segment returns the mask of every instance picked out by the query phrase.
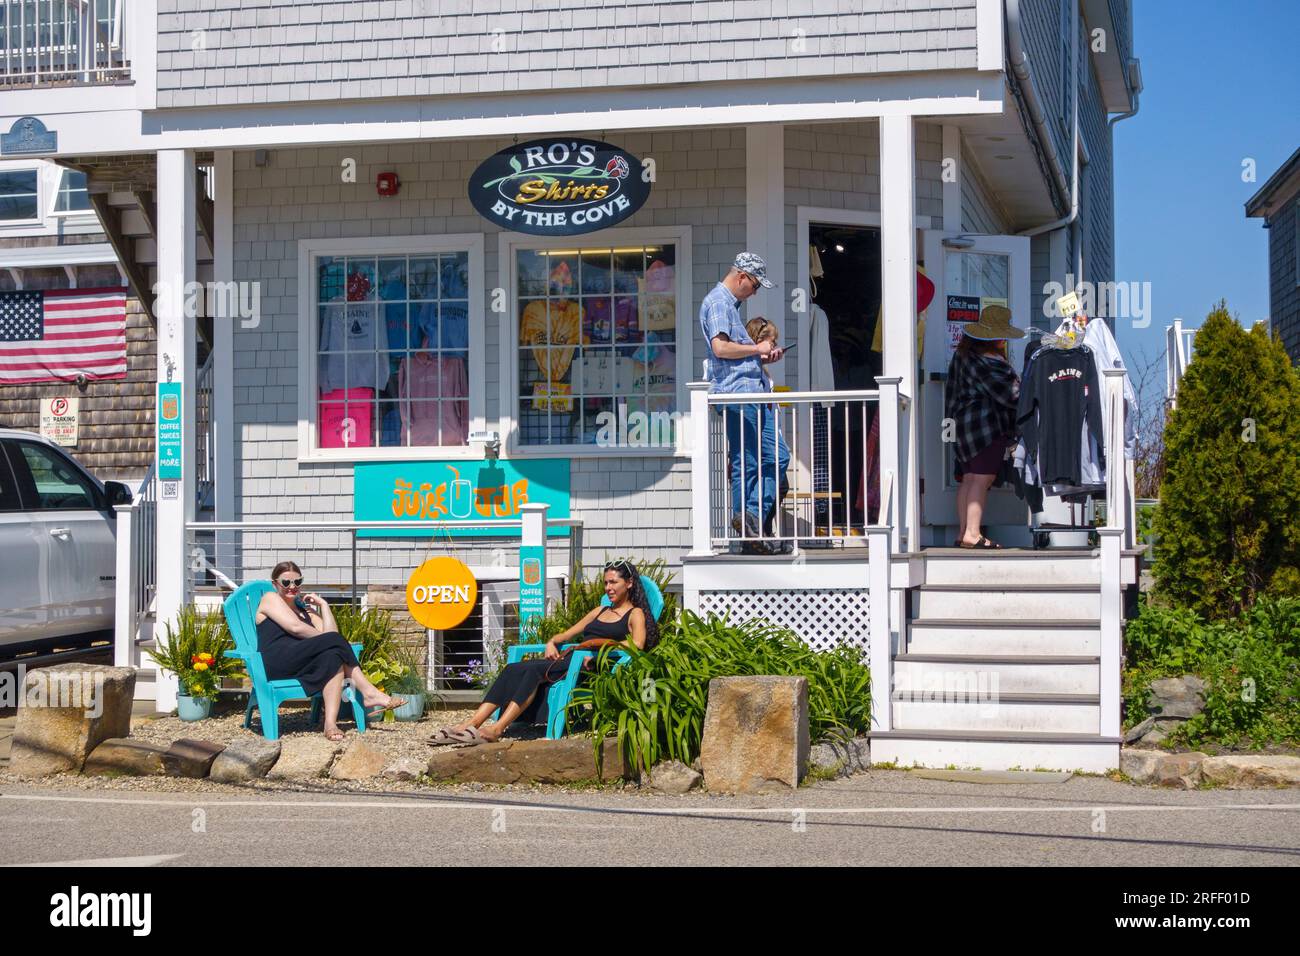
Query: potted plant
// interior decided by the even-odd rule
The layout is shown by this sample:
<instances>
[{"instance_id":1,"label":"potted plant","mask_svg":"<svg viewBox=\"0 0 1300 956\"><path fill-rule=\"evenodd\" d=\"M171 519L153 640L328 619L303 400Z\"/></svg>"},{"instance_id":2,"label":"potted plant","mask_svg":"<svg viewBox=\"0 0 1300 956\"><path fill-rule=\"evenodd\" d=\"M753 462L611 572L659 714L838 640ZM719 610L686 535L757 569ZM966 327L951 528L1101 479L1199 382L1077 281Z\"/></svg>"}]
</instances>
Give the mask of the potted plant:
<instances>
[{"instance_id":1,"label":"potted plant","mask_svg":"<svg viewBox=\"0 0 1300 956\"><path fill-rule=\"evenodd\" d=\"M179 611L175 626L170 621L164 624L165 635L149 653L150 658L162 669L176 675L178 679L178 716L183 720L191 721L205 718L209 715L212 702L217 699L223 679L243 676L239 660L224 657L224 651L235 647L221 611L200 611L190 604Z\"/></svg>"},{"instance_id":2,"label":"potted plant","mask_svg":"<svg viewBox=\"0 0 1300 956\"><path fill-rule=\"evenodd\" d=\"M418 721L423 716L428 695L428 684L414 648L408 645L398 645L394 655L398 670L386 683L385 692L391 695L403 698L407 703L392 712L393 718L400 721Z\"/></svg>"}]
</instances>

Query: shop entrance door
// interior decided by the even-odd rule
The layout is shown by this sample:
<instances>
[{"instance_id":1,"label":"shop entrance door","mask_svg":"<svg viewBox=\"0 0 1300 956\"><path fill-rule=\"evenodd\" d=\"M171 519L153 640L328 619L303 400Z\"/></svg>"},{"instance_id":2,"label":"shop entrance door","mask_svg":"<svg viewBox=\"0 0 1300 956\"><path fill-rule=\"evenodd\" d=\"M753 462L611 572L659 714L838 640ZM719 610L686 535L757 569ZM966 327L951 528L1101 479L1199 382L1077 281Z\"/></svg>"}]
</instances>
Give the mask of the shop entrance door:
<instances>
[{"instance_id":1,"label":"shop entrance door","mask_svg":"<svg viewBox=\"0 0 1300 956\"><path fill-rule=\"evenodd\" d=\"M954 445L944 441L944 379L964 321L973 321L985 305L1001 304L1010 308L1013 325L1023 330L1029 328L1030 238L1014 236L975 236L927 229L924 239L925 262L937 292L928 314L920 390L919 433L922 484L921 503L922 542L930 546L951 545L956 529L956 486L953 480ZM1026 506L1009 487L991 489L984 515L985 527L1000 526L998 540L1004 544L1029 545ZM1010 358L1017 371L1022 365L1026 339L1010 340Z\"/></svg>"}]
</instances>

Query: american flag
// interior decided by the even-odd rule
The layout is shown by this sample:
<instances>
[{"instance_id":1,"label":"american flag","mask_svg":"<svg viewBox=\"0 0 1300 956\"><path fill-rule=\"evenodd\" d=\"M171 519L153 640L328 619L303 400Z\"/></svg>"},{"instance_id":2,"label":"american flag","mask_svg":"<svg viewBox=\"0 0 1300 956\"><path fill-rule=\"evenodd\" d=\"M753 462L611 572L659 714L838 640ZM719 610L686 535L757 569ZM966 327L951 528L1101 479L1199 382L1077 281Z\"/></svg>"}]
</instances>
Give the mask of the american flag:
<instances>
[{"instance_id":1,"label":"american flag","mask_svg":"<svg viewBox=\"0 0 1300 956\"><path fill-rule=\"evenodd\" d=\"M124 378L127 370L126 351L126 287L109 287L88 289L15 291L0 293L0 385L75 380L80 374L91 380Z\"/></svg>"}]
</instances>

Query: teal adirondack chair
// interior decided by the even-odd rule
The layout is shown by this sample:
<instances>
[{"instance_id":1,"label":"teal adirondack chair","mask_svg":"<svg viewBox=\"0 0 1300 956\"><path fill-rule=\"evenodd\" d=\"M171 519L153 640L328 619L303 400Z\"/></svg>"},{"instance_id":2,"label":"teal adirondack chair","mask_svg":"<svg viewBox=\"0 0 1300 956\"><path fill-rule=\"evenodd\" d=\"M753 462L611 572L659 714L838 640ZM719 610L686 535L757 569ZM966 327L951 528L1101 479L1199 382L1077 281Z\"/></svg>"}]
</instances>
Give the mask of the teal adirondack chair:
<instances>
[{"instance_id":1,"label":"teal adirondack chair","mask_svg":"<svg viewBox=\"0 0 1300 956\"><path fill-rule=\"evenodd\" d=\"M548 715L546 739L560 739L564 734L568 705L581 673L583 662L596 654L591 651L576 651L571 655L569 667L563 679L552 684L548 692ZM656 621L661 617L664 605L664 599L656 583L647 577L641 577L642 582L650 609ZM518 663L527 655L544 653L545 644L516 644L507 648L507 663ZM632 658L622 649L609 652L616 668L622 666ZM601 602L604 607L612 604L607 596L603 596ZM499 717L500 710L493 714L493 721Z\"/></svg>"},{"instance_id":2,"label":"teal adirondack chair","mask_svg":"<svg viewBox=\"0 0 1300 956\"><path fill-rule=\"evenodd\" d=\"M260 711L263 737L269 740L279 739L278 708L284 701L309 699L299 681L292 679L268 680L258 646L255 618L257 607L265 594L274 590L273 582L262 580L247 583L236 590L224 603L224 613L237 649L225 651L225 656L242 660L254 688L250 694L243 726L252 730L252 715L255 707ZM366 731L365 710L359 695L351 685L344 685L343 700L351 704L358 732ZM310 697L312 705L310 718L313 726L320 720L323 701L321 693ZM358 656L362 649L361 644L351 644Z\"/></svg>"}]
</instances>

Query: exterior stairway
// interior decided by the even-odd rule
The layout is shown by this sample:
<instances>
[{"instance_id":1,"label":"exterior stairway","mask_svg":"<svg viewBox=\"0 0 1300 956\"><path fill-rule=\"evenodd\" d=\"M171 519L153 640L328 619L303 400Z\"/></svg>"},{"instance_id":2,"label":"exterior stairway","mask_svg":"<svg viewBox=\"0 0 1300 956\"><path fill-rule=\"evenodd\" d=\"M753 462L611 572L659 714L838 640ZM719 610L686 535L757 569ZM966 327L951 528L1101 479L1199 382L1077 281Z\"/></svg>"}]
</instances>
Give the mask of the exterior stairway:
<instances>
[{"instance_id":1,"label":"exterior stairway","mask_svg":"<svg viewBox=\"0 0 1300 956\"><path fill-rule=\"evenodd\" d=\"M1104 771L1119 766L1119 738L1101 736L1101 569L1098 551L970 551L941 548L924 551L922 582L909 589L903 634L893 656L893 686L890 690L891 729L871 734L873 763L896 762L903 766ZM1135 580L1135 554L1125 559L1125 581Z\"/></svg>"}]
</instances>

